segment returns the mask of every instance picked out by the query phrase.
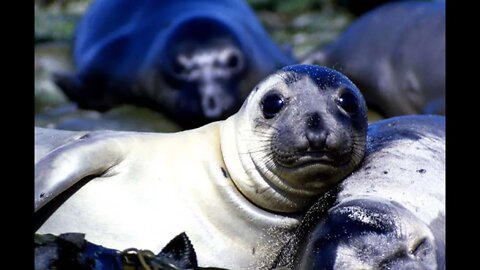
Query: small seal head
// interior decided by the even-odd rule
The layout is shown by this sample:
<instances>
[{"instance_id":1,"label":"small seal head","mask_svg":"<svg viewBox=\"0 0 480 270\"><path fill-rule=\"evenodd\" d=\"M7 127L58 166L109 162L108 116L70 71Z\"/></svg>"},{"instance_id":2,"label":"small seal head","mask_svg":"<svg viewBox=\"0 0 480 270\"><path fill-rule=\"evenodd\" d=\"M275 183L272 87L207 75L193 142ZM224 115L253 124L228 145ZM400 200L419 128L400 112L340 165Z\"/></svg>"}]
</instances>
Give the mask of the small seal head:
<instances>
[{"instance_id":1,"label":"small seal head","mask_svg":"<svg viewBox=\"0 0 480 270\"><path fill-rule=\"evenodd\" d=\"M167 50L165 60L162 64L163 75L167 84L163 87L172 88L178 95L175 106L176 110L188 112L180 121L192 121L191 116L203 116L203 119L197 119L193 121L205 123L226 118L236 112L242 104L242 100L238 86L242 76L246 71L247 62L241 45L234 33L219 21L213 19L201 17L189 20L178 26L176 31L169 37L166 46Z\"/></svg>"},{"instance_id":2,"label":"small seal head","mask_svg":"<svg viewBox=\"0 0 480 270\"><path fill-rule=\"evenodd\" d=\"M262 81L253 91L239 112L234 116L236 144L239 158L249 178L245 177L240 180L232 177L237 187L248 199L261 207L271 211L286 212L302 211L313 199L352 172L362 159L365 151L367 123L367 109L361 93L349 79L335 70L315 65L294 65L286 67ZM224 158L228 166L231 162L224 152ZM226 144L222 142L222 148L227 148Z\"/></svg>"},{"instance_id":3,"label":"small seal head","mask_svg":"<svg viewBox=\"0 0 480 270\"><path fill-rule=\"evenodd\" d=\"M299 259L299 269L309 269L314 266L321 269L437 269L437 252L439 248L435 243L434 235L428 226L397 202L380 199L376 199L365 197L345 201L329 210L327 217L320 226L316 227L310 236L310 239L304 248L307 252Z\"/></svg>"}]
</instances>

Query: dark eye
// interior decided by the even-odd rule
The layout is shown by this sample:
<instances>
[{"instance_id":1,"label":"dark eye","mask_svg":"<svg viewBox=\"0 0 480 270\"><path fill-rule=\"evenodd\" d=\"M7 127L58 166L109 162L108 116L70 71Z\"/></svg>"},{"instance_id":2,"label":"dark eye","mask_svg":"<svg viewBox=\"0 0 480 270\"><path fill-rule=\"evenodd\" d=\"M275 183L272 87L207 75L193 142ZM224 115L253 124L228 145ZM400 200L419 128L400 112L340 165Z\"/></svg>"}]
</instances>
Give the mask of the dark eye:
<instances>
[{"instance_id":1,"label":"dark eye","mask_svg":"<svg viewBox=\"0 0 480 270\"><path fill-rule=\"evenodd\" d=\"M182 74L184 71L184 66L180 64L177 60L174 60L171 67L174 73L178 75L178 74Z\"/></svg>"},{"instance_id":2,"label":"dark eye","mask_svg":"<svg viewBox=\"0 0 480 270\"><path fill-rule=\"evenodd\" d=\"M276 93L273 93L266 95L263 99L261 104L263 113L265 118L269 119L274 117L282 108L284 104L284 102L283 98L280 94Z\"/></svg>"},{"instance_id":3,"label":"dark eye","mask_svg":"<svg viewBox=\"0 0 480 270\"><path fill-rule=\"evenodd\" d=\"M356 97L351 93L349 92L344 92L337 100L337 104L348 113L353 115L354 114L357 112L358 108L358 101Z\"/></svg>"},{"instance_id":4,"label":"dark eye","mask_svg":"<svg viewBox=\"0 0 480 270\"><path fill-rule=\"evenodd\" d=\"M239 59L237 55L235 54L230 54L227 59L226 63L229 68L236 68L239 64Z\"/></svg>"}]
</instances>

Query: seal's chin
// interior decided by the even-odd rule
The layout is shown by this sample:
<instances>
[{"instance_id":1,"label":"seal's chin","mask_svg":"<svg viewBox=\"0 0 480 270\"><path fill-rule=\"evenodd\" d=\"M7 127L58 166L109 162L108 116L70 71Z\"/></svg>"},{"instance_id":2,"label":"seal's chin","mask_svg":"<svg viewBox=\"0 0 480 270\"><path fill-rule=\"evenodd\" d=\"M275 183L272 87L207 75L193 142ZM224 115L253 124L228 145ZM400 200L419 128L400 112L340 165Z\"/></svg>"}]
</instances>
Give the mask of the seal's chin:
<instances>
[{"instance_id":1,"label":"seal's chin","mask_svg":"<svg viewBox=\"0 0 480 270\"><path fill-rule=\"evenodd\" d=\"M323 191L331 185L337 183L344 176L344 172L347 171L351 163L347 163L345 167L336 165L330 160L325 161L322 159L315 158L313 159L305 159L297 163L293 166L285 167L278 164L271 170L277 176L279 181L289 189L293 189L300 193L308 191L307 193L311 192L316 193Z\"/></svg>"}]
</instances>

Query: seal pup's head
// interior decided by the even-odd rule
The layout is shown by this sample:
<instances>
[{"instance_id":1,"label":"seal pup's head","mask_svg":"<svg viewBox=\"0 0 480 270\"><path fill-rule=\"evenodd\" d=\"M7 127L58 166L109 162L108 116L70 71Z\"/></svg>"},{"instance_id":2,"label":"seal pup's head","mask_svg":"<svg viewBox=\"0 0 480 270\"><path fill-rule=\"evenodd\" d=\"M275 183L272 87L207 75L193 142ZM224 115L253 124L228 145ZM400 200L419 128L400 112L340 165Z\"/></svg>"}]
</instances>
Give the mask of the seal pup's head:
<instances>
[{"instance_id":1,"label":"seal pup's head","mask_svg":"<svg viewBox=\"0 0 480 270\"><path fill-rule=\"evenodd\" d=\"M246 198L255 204L270 211L281 212L295 212L303 210L313 199L341 180L353 170L362 160L365 150L367 123L367 109L361 93L349 79L335 70L315 65L294 65L286 67L265 79L256 86L238 113L225 121L222 133L222 151L226 165L236 186Z\"/></svg>"},{"instance_id":2,"label":"seal pup's head","mask_svg":"<svg viewBox=\"0 0 480 270\"><path fill-rule=\"evenodd\" d=\"M247 63L243 49L234 33L223 23L212 18L198 17L181 22L167 39L164 56L161 65L162 74L167 84L162 88L166 91L173 91L176 95L173 109L178 112L175 116L181 123L188 122L205 123L226 118L238 110L242 104L242 99L238 85L247 67Z\"/></svg>"},{"instance_id":3,"label":"seal pup's head","mask_svg":"<svg viewBox=\"0 0 480 270\"><path fill-rule=\"evenodd\" d=\"M303 250L300 255L296 269L311 269L312 267L320 269L390 269L394 270L407 269L441 269L440 264L437 264L437 254L441 248L436 243L434 235L431 229L410 211L397 202L369 196L364 196L344 201L329 210L325 219L309 235L309 239L300 250Z\"/></svg>"}]
</instances>

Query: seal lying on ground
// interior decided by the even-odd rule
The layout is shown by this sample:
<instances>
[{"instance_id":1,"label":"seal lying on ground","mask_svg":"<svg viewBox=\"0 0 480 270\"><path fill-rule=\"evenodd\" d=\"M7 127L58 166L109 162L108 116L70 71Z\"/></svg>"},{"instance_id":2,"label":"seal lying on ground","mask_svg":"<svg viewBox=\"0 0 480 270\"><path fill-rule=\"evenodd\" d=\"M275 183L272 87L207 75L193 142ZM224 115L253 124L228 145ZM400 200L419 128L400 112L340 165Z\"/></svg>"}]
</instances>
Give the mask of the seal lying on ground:
<instances>
[{"instance_id":1,"label":"seal lying on ground","mask_svg":"<svg viewBox=\"0 0 480 270\"><path fill-rule=\"evenodd\" d=\"M357 20L331 44L323 50L315 50L304 58L302 62L310 64L318 64L333 67L346 75L361 89L369 107L374 109L388 117L407 114L445 114L445 2L417 2L407 1L397 3L387 4L368 13Z\"/></svg>"},{"instance_id":2,"label":"seal lying on ground","mask_svg":"<svg viewBox=\"0 0 480 270\"><path fill-rule=\"evenodd\" d=\"M96 0L91 5L82 19L76 31L74 49L74 60L77 70L75 74L58 74L55 79L57 83L67 96L82 108L104 111L120 104L127 103L148 107L165 114L185 127L197 127L215 120L224 119L238 110L251 89L264 77L282 67L294 63L293 56L282 51L270 38L248 5L243 0L186 0L182 1L154 0Z\"/></svg>"},{"instance_id":3,"label":"seal lying on ground","mask_svg":"<svg viewBox=\"0 0 480 270\"><path fill-rule=\"evenodd\" d=\"M185 231L194 245L200 266L211 266L235 269L258 268L271 264L278 251L298 224L304 210L308 208L316 197L350 173L362 160L365 148L367 123L366 105L358 89L347 77L331 69L310 65L294 65L287 67L268 77L256 86L239 111L224 121L217 121L197 129L171 134L102 131L84 133L76 139L74 132L38 129L43 139L48 138L48 133L64 133L57 137L69 142L57 148L57 143L36 140L36 149L43 149L35 165L35 208L37 212L51 200L84 178L93 178L70 197L51 215L37 232L58 234L68 232L86 232L86 239L110 248L121 249L134 247L159 251L173 236Z\"/></svg>"},{"instance_id":4,"label":"seal lying on ground","mask_svg":"<svg viewBox=\"0 0 480 270\"><path fill-rule=\"evenodd\" d=\"M403 116L381 121L369 126L366 153L362 165L339 185L337 194L326 199L336 198L333 207L329 208L327 200L319 200L308 212L291 241L285 246L275 266L285 266L296 269L445 269L445 118L440 116Z\"/></svg>"}]
</instances>

